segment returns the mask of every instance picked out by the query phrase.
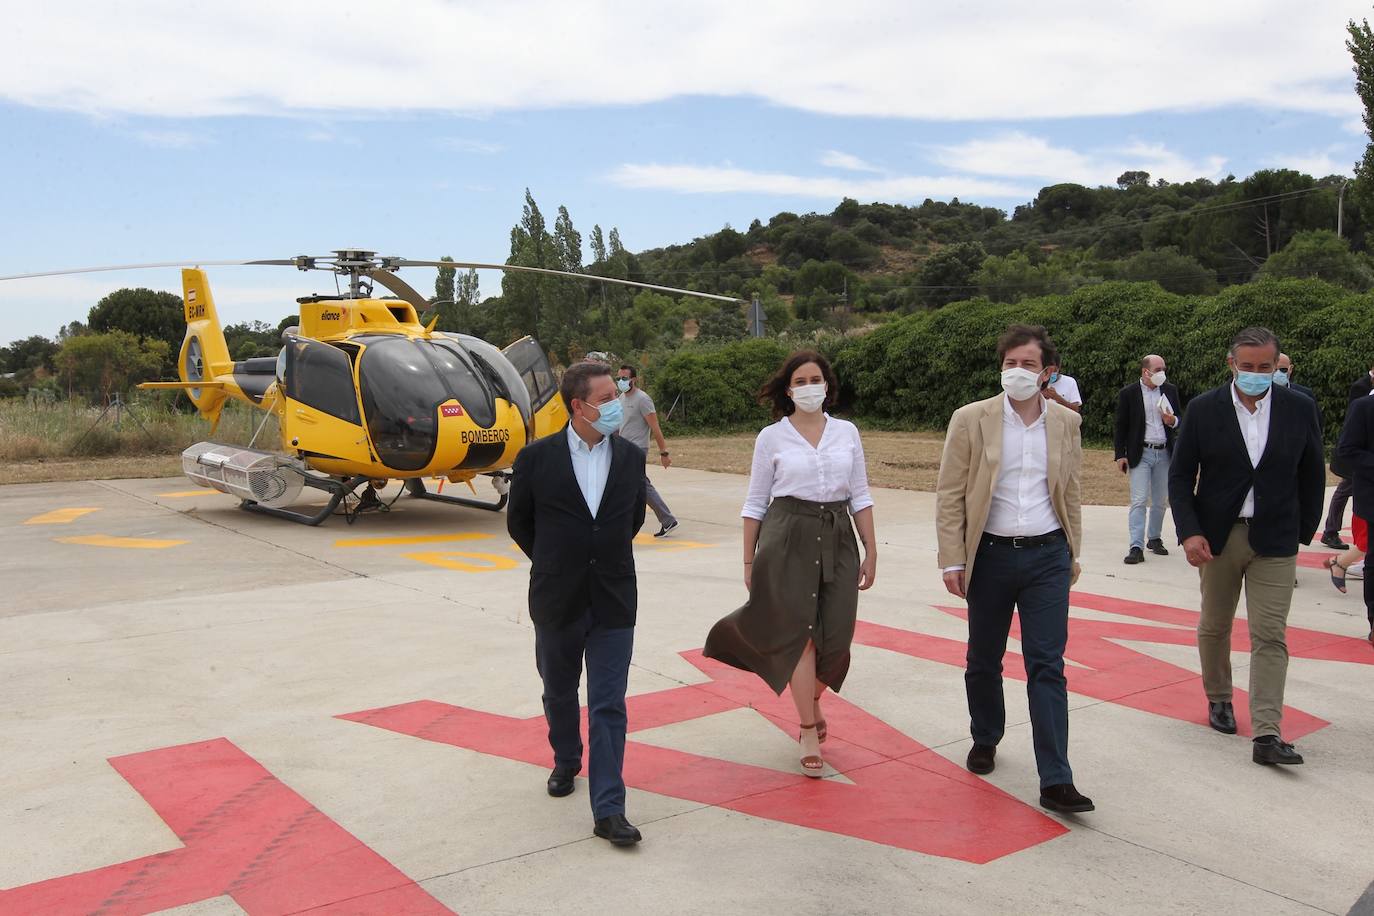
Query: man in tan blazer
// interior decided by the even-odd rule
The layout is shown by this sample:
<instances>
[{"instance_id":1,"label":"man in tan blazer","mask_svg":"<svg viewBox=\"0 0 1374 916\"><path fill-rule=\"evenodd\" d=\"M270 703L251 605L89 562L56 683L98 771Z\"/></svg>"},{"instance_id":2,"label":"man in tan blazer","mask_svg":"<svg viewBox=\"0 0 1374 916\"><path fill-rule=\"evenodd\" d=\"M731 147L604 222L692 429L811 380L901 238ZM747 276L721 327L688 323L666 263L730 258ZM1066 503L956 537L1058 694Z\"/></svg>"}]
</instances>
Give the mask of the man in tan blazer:
<instances>
[{"instance_id":1,"label":"man in tan blazer","mask_svg":"<svg viewBox=\"0 0 1374 916\"><path fill-rule=\"evenodd\" d=\"M973 741L967 768L984 775L994 770L996 746L1006 730L1002 667L1014 607L1020 615L1032 731L1043 807L1063 814L1094 810L1093 802L1076 791L1067 757L1068 709L1063 655L1067 639L1069 587L1077 579L1082 527L1080 495L1081 447L1079 415L1041 395L1051 368L1059 358L1045 328L1013 324L997 343L1004 393L960 408L950 420L937 485L938 560L948 592L967 600L969 632L965 680Z\"/></svg>"}]
</instances>

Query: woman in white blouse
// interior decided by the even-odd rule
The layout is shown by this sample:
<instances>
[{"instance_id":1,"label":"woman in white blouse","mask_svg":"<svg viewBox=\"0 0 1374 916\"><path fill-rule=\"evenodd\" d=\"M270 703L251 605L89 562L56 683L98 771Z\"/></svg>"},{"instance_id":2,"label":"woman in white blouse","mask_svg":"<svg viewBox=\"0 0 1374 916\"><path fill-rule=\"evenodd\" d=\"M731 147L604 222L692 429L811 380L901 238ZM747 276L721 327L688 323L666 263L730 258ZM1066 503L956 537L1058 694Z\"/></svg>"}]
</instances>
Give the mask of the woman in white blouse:
<instances>
[{"instance_id":1,"label":"woman in white blouse","mask_svg":"<svg viewBox=\"0 0 1374 916\"><path fill-rule=\"evenodd\" d=\"M876 571L876 542L864 455L857 428L850 422L828 416L821 408L834 402L838 385L829 363L817 353L804 351L793 354L761 390L759 400L771 406L776 421L758 434L743 517L744 582L749 591L749 602L714 625L706 641L705 655L759 675L779 696L788 684L799 715L802 771L810 777L824 775L820 746L827 736L819 699L826 688L838 691L849 668L859 591L872 586ZM866 550L861 562L850 515Z\"/></svg>"}]
</instances>

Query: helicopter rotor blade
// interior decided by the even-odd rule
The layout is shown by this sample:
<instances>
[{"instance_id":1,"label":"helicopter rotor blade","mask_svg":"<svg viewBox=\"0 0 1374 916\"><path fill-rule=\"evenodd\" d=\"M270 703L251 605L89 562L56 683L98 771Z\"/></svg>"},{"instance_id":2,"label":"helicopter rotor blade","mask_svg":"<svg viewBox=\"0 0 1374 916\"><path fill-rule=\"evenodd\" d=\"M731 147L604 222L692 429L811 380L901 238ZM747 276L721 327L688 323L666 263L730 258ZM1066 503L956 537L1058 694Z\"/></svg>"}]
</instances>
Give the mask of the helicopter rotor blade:
<instances>
[{"instance_id":1,"label":"helicopter rotor blade","mask_svg":"<svg viewBox=\"0 0 1374 916\"><path fill-rule=\"evenodd\" d=\"M367 276L404 300L415 306L418 312L422 312L430 306L430 302L420 293L389 270L374 269L364 272Z\"/></svg>"},{"instance_id":2,"label":"helicopter rotor blade","mask_svg":"<svg viewBox=\"0 0 1374 916\"><path fill-rule=\"evenodd\" d=\"M516 265L464 262L395 259L387 261L390 268L419 267L478 269L524 272L621 285L680 295L684 295L733 303L745 303L749 301L740 298L664 286L609 277L543 268Z\"/></svg>"},{"instance_id":3,"label":"helicopter rotor blade","mask_svg":"<svg viewBox=\"0 0 1374 916\"><path fill-rule=\"evenodd\" d=\"M260 259L256 260L188 260L169 262L101 266L26 273L6 276L0 276L0 281L98 272L183 267L238 266L260 265L265 266L293 266L296 262L292 259Z\"/></svg>"}]
</instances>

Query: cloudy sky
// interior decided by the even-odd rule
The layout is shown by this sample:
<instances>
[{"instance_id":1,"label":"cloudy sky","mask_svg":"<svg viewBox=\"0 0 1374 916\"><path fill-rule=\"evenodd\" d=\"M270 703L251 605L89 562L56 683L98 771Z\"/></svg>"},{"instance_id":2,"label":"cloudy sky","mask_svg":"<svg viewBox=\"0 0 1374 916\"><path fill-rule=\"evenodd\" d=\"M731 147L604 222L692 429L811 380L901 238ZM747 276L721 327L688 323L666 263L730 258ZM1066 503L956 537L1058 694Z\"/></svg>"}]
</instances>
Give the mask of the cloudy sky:
<instances>
[{"instance_id":1,"label":"cloudy sky","mask_svg":"<svg viewBox=\"0 0 1374 916\"><path fill-rule=\"evenodd\" d=\"M956 197L1009 210L1057 180L1106 185L1130 168L1173 181L1283 166L1319 175L1350 173L1366 142L1344 41L1346 20L1367 16L1369 6L1353 2L1251 0L938 4L860 0L843 3L701 0L690 3L409 0L406 4L240 0L230 5L128 0L120 3L22 4L8 10L0 76L0 210L5 220L0 275L76 266L149 261L278 257L356 246L414 257L504 261L527 186L549 217L564 203L585 238L595 223L617 227L631 250L682 241L783 210L827 212L843 197L908 203ZM175 270L0 282L0 341L57 330L115 287L135 284L180 291ZM294 297L332 285L328 277L268 268L225 268L211 274L224 320L276 319L294 311ZM483 276L483 293L496 293L500 278Z\"/></svg>"}]
</instances>

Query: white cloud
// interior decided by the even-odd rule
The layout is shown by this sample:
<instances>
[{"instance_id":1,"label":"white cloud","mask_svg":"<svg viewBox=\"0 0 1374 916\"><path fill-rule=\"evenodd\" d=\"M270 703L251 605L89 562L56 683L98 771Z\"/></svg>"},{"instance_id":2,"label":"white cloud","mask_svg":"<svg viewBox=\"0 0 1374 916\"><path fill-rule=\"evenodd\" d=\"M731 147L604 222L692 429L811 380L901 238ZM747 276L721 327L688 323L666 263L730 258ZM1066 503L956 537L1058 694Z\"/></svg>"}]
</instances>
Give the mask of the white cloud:
<instances>
[{"instance_id":1,"label":"white cloud","mask_svg":"<svg viewBox=\"0 0 1374 916\"><path fill-rule=\"evenodd\" d=\"M1171 181L1185 181L1203 177L1222 177L1226 159L1215 155L1194 161L1158 143L1135 141L1123 146L1081 151L1054 145L1044 138L1013 131L952 145L933 147L932 159L949 168L978 175L1043 179L1059 182L1071 182L1092 186L1114 184L1119 175L1128 170L1146 171L1155 179L1161 178Z\"/></svg>"},{"instance_id":2,"label":"white cloud","mask_svg":"<svg viewBox=\"0 0 1374 916\"><path fill-rule=\"evenodd\" d=\"M830 167L852 171L881 173L882 169L869 163L855 155L835 150L826 150L819 160L820 164Z\"/></svg>"},{"instance_id":3,"label":"white cloud","mask_svg":"<svg viewBox=\"0 0 1374 916\"><path fill-rule=\"evenodd\" d=\"M623 164L607 177L614 183L627 188L665 190L686 193L738 193L820 198L837 201L847 196L862 201L919 201L929 197L935 199L982 197L1028 197L1034 194L1034 188L985 178L952 175L938 176L914 176L892 175L872 178L825 176L808 176L750 170L727 165L712 166L649 164Z\"/></svg>"},{"instance_id":4,"label":"white cloud","mask_svg":"<svg viewBox=\"0 0 1374 916\"><path fill-rule=\"evenodd\" d=\"M446 137L437 141L438 145L442 148L458 152L489 155L501 152L504 148L501 144L468 138L454 137Z\"/></svg>"},{"instance_id":5,"label":"white cloud","mask_svg":"<svg viewBox=\"0 0 1374 916\"><path fill-rule=\"evenodd\" d=\"M1331 175L1342 175L1353 176L1355 162L1360 153L1350 153L1342 155L1343 146L1337 145L1323 150L1311 150L1304 152L1273 155L1266 160L1266 165L1276 168L1292 169L1319 178Z\"/></svg>"},{"instance_id":6,"label":"white cloud","mask_svg":"<svg viewBox=\"0 0 1374 916\"><path fill-rule=\"evenodd\" d=\"M1346 120L1342 124L1342 129L1349 133L1359 136L1364 136L1366 133L1362 118L1357 117Z\"/></svg>"},{"instance_id":7,"label":"white cloud","mask_svg":"<svg viewBox=\"0 0 1374 916\"><path fill-rule=\"evenodd\" d=\"M11 4L5 15L9 42L0 60L0 98L21 104L96 113L167 116L255 114L341 117L360 112L430 111L480 113L537 108L635 104L681 96L751 96L782 106L842 115L962 120L1051 118L1244 105L1330 114L1345 120L1358 113L1344 41L1350 0L1309 0L1297 16L1290 0L1119 0L916 4L884 0L856 0L846 3L710 0L687 4L536 0L419 0L387 6L385 15L363 0L246 1L209 5L172 0L130 0L118 3Z\"/></svg>"}]
</instances>

